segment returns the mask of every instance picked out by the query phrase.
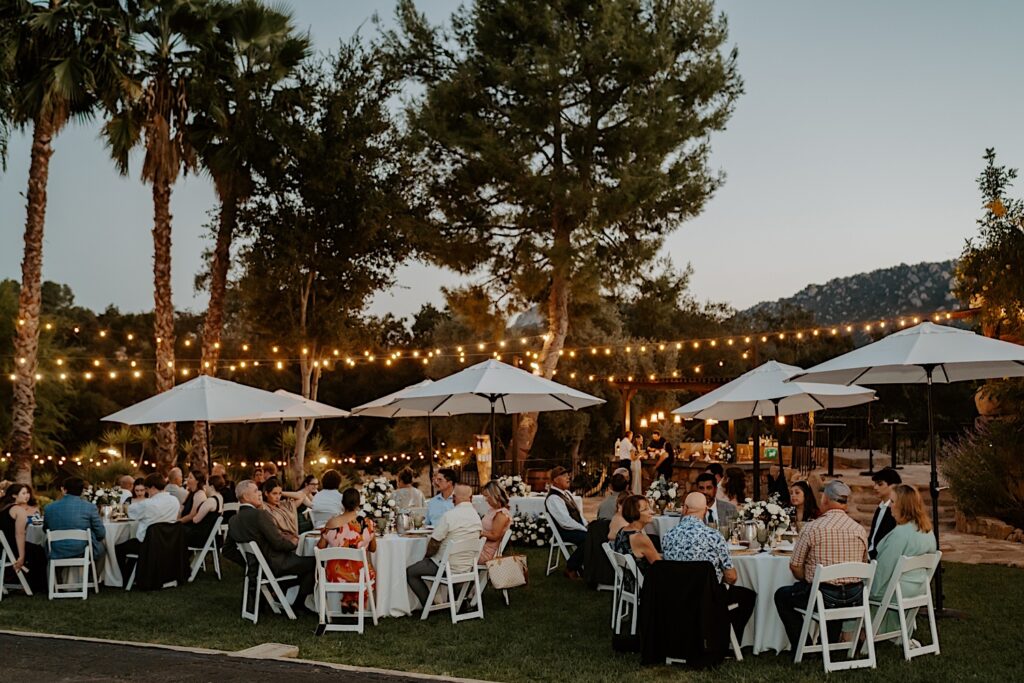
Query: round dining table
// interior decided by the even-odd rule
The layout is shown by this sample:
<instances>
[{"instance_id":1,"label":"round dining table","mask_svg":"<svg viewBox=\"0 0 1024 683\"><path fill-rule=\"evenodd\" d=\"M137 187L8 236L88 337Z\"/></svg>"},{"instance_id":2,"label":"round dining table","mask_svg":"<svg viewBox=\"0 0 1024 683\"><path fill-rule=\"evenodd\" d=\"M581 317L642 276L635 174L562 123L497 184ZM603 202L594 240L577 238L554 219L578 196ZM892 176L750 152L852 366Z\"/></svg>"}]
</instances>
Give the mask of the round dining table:
<instances>
[{"instance_id":1,"label":"round dining table","mask_svg":"<svg viewBox=\"0 0 1024 683\"><path fill-rule=\"evenodd\" d=\"M370 555L370 561L376 573L375 595L378 616L407 617L422 606L408 585L406 575L406 568L424 558L428 543L429 533L416 533L414 534L390 534L378 536L376 540L376 551ZM320 532L307 532L302 537L296 549L297 554L304 556L315 556L315 548Z\"/></svg>"},{"instance_id":2,"label":"round dining table","mask_svg":"<svg viewBox=\"0 0 1024 683\"><path fill-rule=\"evenodd\" d=\"M544 511L545 494L532 494L527 496L511 496L509 500L510 511L513 515L526 514L537 516ZM473 496L472 503L479 515L484 516L489 510L489 506L484 496L478 494ZM574 494L575 500L578 510L583 511L583 498Z\"/></svg>"},{"instance_id":3,"label":"round dining table","mask_svg":"<svg viewBox=\"0 0 1024 683\"><path fill-rule=\"evenodd\" d=\"M104 549L104 555L97 563L97 571L103 584L108 587L122 587L124 582L116 558L115 549L116 545L133 537L138 526L138 522L131 520L102 520L105 528ZM29 524L26 535L27 541L46 547L46 535L42 524Z\"/></svg>"},{"instance_id":4,"label":"round dining table","mask_svg":"<svg viewBox=\"0 0 1024 683\"><path fill-rule=\"evenodd\" d=\"M757 595L753 614L740 639L742 647L751 647L754 654L770 651L780 652L789 649L788 639L774 603L774 594L778 588L793 584L796 580L789 568L791 553L756 552L738 554L734 553L731 557L733 565L737 572L737 584L755 591Z\"/></svg>"}]
</instances>

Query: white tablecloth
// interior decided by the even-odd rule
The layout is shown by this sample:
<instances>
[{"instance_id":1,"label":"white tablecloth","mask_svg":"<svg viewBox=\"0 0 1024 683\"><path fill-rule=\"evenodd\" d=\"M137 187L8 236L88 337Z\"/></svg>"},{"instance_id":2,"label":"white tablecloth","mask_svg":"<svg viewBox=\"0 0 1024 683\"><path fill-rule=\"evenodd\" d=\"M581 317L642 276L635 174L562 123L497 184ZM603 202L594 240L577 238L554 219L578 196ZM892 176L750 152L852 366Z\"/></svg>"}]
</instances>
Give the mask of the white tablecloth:
<instances>
[{"instance_id":1,"label":"white tablecloth","mask_svg":"<svg viewBox=\"0 0 1024 683\"><path fill-rule=\"evenodd\" d=\"M97 564L97 570L104 585L110 587L120 587L124 584L116 559L115 548L117 544L133 537L138 523L134 521L103 521L106 532L103 543L105 551L104 557ZM46 547L46 537L42 525L29 525L26 537L27 541Z\"/></svg>"},{"instance_id":2,"label":"white tablecloth","mask_svg":"<svg viewBox=\"0 0 1024 683\"><path fill-rule=\"evenodd\" d=\"M759 553L753 555L733 556L732 561L738 575L737 585L752 589L757 593L757 597L753 614L740 640L743 647L752 646L754 655L769 650L781 651L789 649L788 640L774 603L774 594L777 589L794 583L795 579L789 568L790 554L778 555L767 553Z\"/></svg>"},{"instance_id":3,"label":"white tablecloth","mask_svg":"<svg viewBox=\"0 0 1024 683\"><path fill-rule=\"evenodd\" d=\"M405 617L421 606L407 583L406 568L425 557L428 540L427 534L412 537L391 534L377 537L377 551L371 555L371 562L376 572L376 603L379 616ZM303 536L296 550L297 554L307 556L315 556L314 549L320 534L314 532Z\"/></svg>"},{"instance_id":4,"label":"white tablecloth","mask_svg":"<svg viewBox=\"0 0 1024 683\"><path fill-rule=\"evenodd\" d=\"M510 498L510 509L513 515L523 513L527 513L536 516L544 511L544 504L545 496L514 496ZM485 515L489 510L489 506L483 495L474 495L472 501L473 506L481 516ZM582 515L583 509L583 498L574 494L574 499Z\"/></svg>"},{"instance_id":5,"label":"white tablecloth","mask_svg":"<svg viewBox=\"0 0 1024 683\"><path fill-rule=\"evenodd\" d=\"M668 532L680 523L681 515L657 515L644 529L648 535L656 535L663 538Z\"/></svg>"}]
</instances>

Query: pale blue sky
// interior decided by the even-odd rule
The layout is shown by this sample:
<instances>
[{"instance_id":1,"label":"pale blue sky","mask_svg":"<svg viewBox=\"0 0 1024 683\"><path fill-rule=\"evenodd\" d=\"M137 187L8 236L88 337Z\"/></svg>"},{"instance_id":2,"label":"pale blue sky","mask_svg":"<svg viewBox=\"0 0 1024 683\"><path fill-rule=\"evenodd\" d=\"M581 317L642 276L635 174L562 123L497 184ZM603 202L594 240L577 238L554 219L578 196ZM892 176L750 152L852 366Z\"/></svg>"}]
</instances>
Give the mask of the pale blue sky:
<instances>
[{"instance_id":1,"label":"pale blue sky","mask_svg":"<svg viewBox=\"0 0 1024 683\"><path fill-rule=\"evenodd\" d=\"M900 263L953 258L973 231L980 204L974 184L984 147L996 146L1003 164L1024 167L1024 89L1019 86L1024 47L1018 32L1024 24L1024 3L1013 0L861 2L726 0L718 5L730 18L730 42L740 48L739 68L747 86L727 130L713 137L713 164L728 174L727 182L700 217L685 224L667 240L666 250L678 264L694 264L693 292L701 299L727 301L738 307L791 294L808 283ZM127 312L152 308L151 197L134 168L129 179L116 175L93 125L70 128L56 140L51 167L43 277L70 284L81 304L100 310L111 302ZM191 177L176 186L171 202L174 219L173 278L175 306L201 310L206 296L194 293L193 280L206 244L201 227L215 201L207 179ZM28 158L27 138L19 136L12 142L8 172L0 175L0 277L19 278ZM394 0L290 0L300 26L310 26L317 49L328 50L376 11L390 23ZM458 277L416 264L400 270L397 289L376 298L373 311L410 315L425 301L440 302L440 286L457 282ZM420 0L420 5L435 22L444 19L457 2Z\"/></svg>"}]
</instances>

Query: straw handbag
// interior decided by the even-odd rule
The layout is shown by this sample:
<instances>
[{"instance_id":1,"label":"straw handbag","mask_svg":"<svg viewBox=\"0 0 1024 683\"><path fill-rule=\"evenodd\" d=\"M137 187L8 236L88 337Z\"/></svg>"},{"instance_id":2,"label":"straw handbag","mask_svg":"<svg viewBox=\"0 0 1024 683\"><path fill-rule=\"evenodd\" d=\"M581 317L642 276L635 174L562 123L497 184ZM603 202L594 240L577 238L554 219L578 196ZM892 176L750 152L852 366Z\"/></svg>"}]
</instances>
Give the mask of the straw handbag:
<instances>
[{"instance_id":1,"label":"straw handbag","mask_svg":"<svg viewBox=\"0 0 1024 683\"><path fill-rule=\"evenodd\" d=\"M498 556L486 562L489 583L496 589L508 589L528 584L528 574L527 557L523 555Z\"/></svg>"}]
</instances>

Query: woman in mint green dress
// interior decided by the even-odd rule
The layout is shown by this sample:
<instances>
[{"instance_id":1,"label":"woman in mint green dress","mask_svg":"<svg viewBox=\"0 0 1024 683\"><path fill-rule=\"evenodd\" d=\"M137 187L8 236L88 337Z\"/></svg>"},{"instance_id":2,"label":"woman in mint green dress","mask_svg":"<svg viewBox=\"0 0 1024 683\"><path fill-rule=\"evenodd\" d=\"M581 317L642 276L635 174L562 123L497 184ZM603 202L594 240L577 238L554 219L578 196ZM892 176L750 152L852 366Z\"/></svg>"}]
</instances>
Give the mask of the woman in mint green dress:
<instances>
[{"instance_id":1,"label":"woman in mint green dress","mask_svg":"<svg viewBox=\"0 0 1024 683\"><path fill-rule=\"evenodd\" d=\"M895 486L892 493L893 505L892 510L897 526L879 542L875 578L872 583L870 597L872 601L881 601L887 591L892 575L902 556L917 556L936 552L936 542L931 523L920 495L914 487L904 484ZM928 578L926 570L921 569L905 574L901 580L901 586L904 598L923 595ZM882 622L880 632L884 633L900 629L897 611L887 610ZM915 623L911 619L907 624L912 634ZM893 605L896 600L893 592Z\"/></svg>"}]
</instances>

